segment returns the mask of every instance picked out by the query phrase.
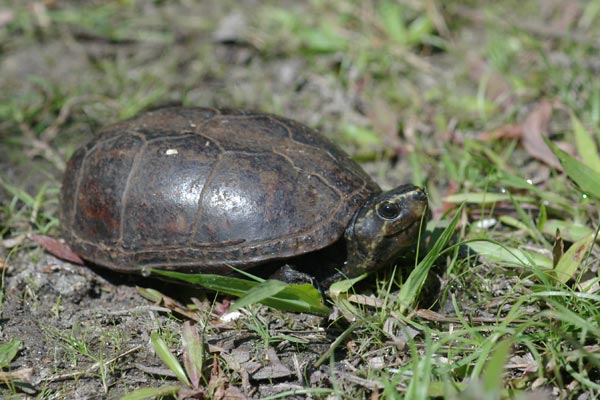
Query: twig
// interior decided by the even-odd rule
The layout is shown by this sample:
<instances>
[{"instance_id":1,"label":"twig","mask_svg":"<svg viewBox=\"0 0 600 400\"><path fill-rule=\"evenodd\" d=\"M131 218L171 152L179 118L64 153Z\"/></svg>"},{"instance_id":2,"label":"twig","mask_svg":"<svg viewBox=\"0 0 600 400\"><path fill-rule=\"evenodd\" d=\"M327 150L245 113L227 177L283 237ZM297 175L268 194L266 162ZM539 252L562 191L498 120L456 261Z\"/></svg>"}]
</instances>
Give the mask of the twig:
<instances>
[{"instance_id":1,"label":"twig","mask_svg":"<svg viewBox=\"0 0 600 400\"><path fill-rule=\"evenodd\" d=\"M49 126L40 134L39 138L35 135L30 126L23 121L18 125L28 141L26 144L30 145L32 149L26 153L29 157L33 157L37 155L41 155L53 164L60 171L64 171L66 165L62 157L50 144L57 136L61 127L67 120L71 114L72 110L76 105L93 101L105 101L105 97L94 95L85 95L72 98L65 102L53 123Z\"/></svg>"},{"instance_id":2,"label":"twig","mask_svg":"<svg viewBox=\"0 0 600 400\"><path fill-rule=\"evenodd\" d=\"M177 378L177 376L173 371L168 368L151 367L147 366L138 363L134 363L135 367L143 372L144 372L150 375L154 375L175 378Z\"/></svg>"},{"instance_id":3,"label":"twig","mask_svg":"<svg viewBox=\"0 0 600 400\"><path fill-rule=\"evenodd\" d=\"M109 315L131 315L138 312L147 311L155 311L159 312L170 313L172 310L166 307L152 305L150 306L139 306L132 308L128 309L104 312L103 310L98 310L102 313Z\"/></svg>"},{"instance_id":4,"label":"twig","mask_svg":"<svg viewBox=\"0 0 600 400\"><path fill-rule=\"evenodd\" d=\"M33 157L37 155L41 155L53 164L60 171L64 171L66 165L62 157L47 143L37 138L31 129L30 126L23 122L20 122L19 126L22 132L28 141L28 143L32 149L26 153L28 157Z\"/></svg>"},{"instance_id":5,"label":"twig","mask_svg":"<svg viewBox=\"0 0 600 400\"><path fill-rule=\"evenodd\" d=\"M44 142L48 143L56 138L60 128L67 120L70 115L73 108L77 105L83 103L89 102L94 100L101 101L106 99L102 96L92 95L84 95L82 96L74 97L65 102L60 111L59 114L52 124L45 129L40 136L40 139Z\"/></svg>"}]
</instances>

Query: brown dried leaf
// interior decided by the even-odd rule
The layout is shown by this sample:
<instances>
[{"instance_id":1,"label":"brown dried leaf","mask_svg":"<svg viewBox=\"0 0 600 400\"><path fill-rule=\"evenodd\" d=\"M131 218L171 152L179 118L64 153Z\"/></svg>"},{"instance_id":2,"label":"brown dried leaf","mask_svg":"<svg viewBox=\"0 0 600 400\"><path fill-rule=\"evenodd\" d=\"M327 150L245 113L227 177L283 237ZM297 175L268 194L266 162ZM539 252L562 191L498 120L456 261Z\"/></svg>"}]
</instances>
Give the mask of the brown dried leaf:
<instances>
[{"instance_id":1,"label":"brown dried leaf","mask_svg":"<svg viewBox=\"0 0 600 400\"><path fill-rule=\"evenodd\" d=\"M62 240L52 237L44 235L31 234L27 236L32 240L37 243L41 246L49 253L63 260L71 262L80 265L84 265L84 261L64 242Z\"/></svg>"},{"instance_id":2,"label":"brown dried leaf","mask_svg":"<svg viewBox=\"0 0 600 400\"><path fill-rule=\"evenodd\" d=\"M558 2L559 12L559 17L557 21L552 24L555 30L568 35L571 31L573 27L577 22L582 14L582 10L581 5L576 2Z\"/></svg>"},{"instance_id":3,"label":"brown dried leaf","mask_svg":"<svg viewBox=\"0 0 600 400\"><path fill-rule=\"evenodd\" d=\"M215 395L215 399L232 400L245 400L249 399L240 389L234 386L229 386L224 390L219 393L223 396L221 397L216 397Z\"/></svg>"},{"instance_id":4,"label":"brown dried leaf","mask_svg":"<svg viewBox=\"0 0 600 400\"><path fill-rule=\"evenodd\" d=\"M509 125L502 126L495 130L491 131L482 132L479 136L479 140L487 142L495 141L501 139L507 139L511 140L520 139L522 135L521 125L511 124Z\"/></svg>"},{"instance_id":5,"label":"brown dried leaf","mask_svg":"<svg viewBox=\"0 0 600 400\"><path fill-rule=\"evenodd\" d=\"M456 204L444 200L441 208L433 211L435 220L436 219L442 216L446 212L455 208ZM442 199L446 199L450 196L457 193L459 189L459 184L456 182L449 182L447 185L445 194Z\"/></svg>"},{"instance_id":6,"label":"brown dried leaf","mask_svg":"<svg viewBox=\"0 0 600 400\"><path fill-rule=\"evenodd\" d=\"M21 245L27 236L23 234L15 236L0 241L0 246L9 249Z\"/></svg>"},{"instance_id":7,"label":"brown dried leaf","mask_svg":"<svg viewBox=\"0 0 600 400\"><path fill-rule=\"evenodd\" d=\"M522 144L526 151L533 157L562 172L562 168L557 158L543 140L543 136L547 134L548 124L552 115L552 104L544 100L532 111L529 114L522 125Z\"/></svg>"},{"instance_id":8,"label":"brown dried leaf","mask_svg":"<svg viewBox=\"0 0 600 400\"><path fill-rule=\"evenodd\" d=\"M12 371L0 371L0 381L6 382L11 381L18 380L28 382L30 382L34 371L33 368L22 368Z\"/></svg>"},{"instance_id":9,"label":"brown dried leaf","mask_svg":"<svg viewBox=\"0 0 600 400\"><path fill-rule=\"evenodd\" d=\"M174 312L186 317L194 321L199 322L201 319L197 312L189 309L189 308L183 305L174 299L161 293L162 296L161 301L162 305Z\"/></svg>"},{"instance_id":10,"label":"brown dried leaf","mask_svg":"<svg viewBox=\"0 0 600 400\"><path fill-rule=\"evenodd\" d=\"M274 379L291 376L293 372L281 362L274 349L269 348L266 353L269 363L252 374L252 378L258 380L270 379Z\"/></svg>"},{"instance_id":11,"label":"brown dried leaf","mask_svg":"<svg viewBox=\"0 0 600 400\"><path fill-rule=\"evenodd\" d=\"M559 261L562 257L564 253L564 243L560 233L560 231L557 227L556 231L555 238L552 251L553 257L553 268L557 268L556 267Z\"/></svg>"},{"instance_id":12,"label":"brown dried leaf","mask_svg":"<svg viewBox=\"0 0 600 400\"><path fill-rule=\"evenodd\" d=\"M583 292L591 294L595 294L599 292L600 292L600 285L597 280L597 278L593 278L577 284L577 287L580 292Z\"/></svg>"},{"instance_id":13,"label":"brown dried leaf","mask_svg":"<svg viewBox=\"0 0 600 400\"><path fill-rule=\"evenodd\" d=\"M349 302L374 307L383 307L385 303L383 300L375 297L357 294L350 294L347 299Z\"/></svg>"},{"instance_id":14,"label":"brown dried leaf","mask_svg":"<svg viewBox=\"0 0 600 400\"><path fill-rule=\"evenodd\" d=\"M195 325L193 325L188 321L184 321L182 328L182 336L183 358L184 366L193 388L199 388L200 379L202 374L202 361L204 356L203 343L198 332Z\"/></svg>"},{"instance_id":15,"label":"brown dried leaf","mask_svg":"<svg viewBox=\"0 0 600 400\"><path fill-rule=\"evenodd\" d=\"M229 382L226 375L223 372L219 364L217 355L215 354L213 357L213 361L211 369L209 381L207 386L213 393L215 399L223 399L227 398L224 395Z\"/></svg>"},{"instance_id":16,"label":"brown dried leaf","mask_svg":"<svg viewBox=\"0 0 600 400\"><path fill-rule=\"evenodd\" d=\"M15 18L15 14L12 10L2 8L4 9L0 9L0 28L5 26L12 22Z\"/></svg>"}]
</instances>

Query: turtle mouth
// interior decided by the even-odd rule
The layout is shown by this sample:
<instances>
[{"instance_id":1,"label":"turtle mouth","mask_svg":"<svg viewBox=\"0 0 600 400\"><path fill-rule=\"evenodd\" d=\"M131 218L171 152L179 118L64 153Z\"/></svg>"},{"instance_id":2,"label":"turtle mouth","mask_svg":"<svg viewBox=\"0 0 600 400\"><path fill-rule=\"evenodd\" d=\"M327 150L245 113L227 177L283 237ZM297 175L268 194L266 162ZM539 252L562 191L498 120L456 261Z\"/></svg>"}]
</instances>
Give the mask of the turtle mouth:
<instances>
[{"instance_id":1,"label":"turtle mouth","mask_svg":"<svg viewBox=\"0 0 600 400\"><path fill-rule=\"evenodd\" d=\"M391 238L395 238L395 241L398 247L402 248L411 246L418 241L419 237L419 233L421 225L421 219L416 219L412 221L399 231L395 233L387 236Z\"/></svg>"},{"instance_id":2,"label":"turtle mouth","mask_svg":"<svg viewBox=\"0 0 600 400\"><path fill-rule=\"evenodd\" d=\"M418 226L420 226L420 220L414 220L405 228L400 232L404 233L411 232L411 233L417 230L418 230Z\"/></svg>"},{"instance_id":3,"label":"turtle mouth","mask_svg":"<svg viewBox=\"0 0 600 400\"><path fill-rule=\"evenodd\" d=\"M412 237L418 234L421 229L424 229L424 227L431 218L431 213L427 204L423 204L418 212L413 212L411 218L405 218L406 223L401 226L396 226L396 229L389 232L389 233L383 236L387 237L402 236L408 239L414 239L412 243L416 242L419 237ZM423 228L420 227L423 223Z\"/></svg>"}]
</instances>

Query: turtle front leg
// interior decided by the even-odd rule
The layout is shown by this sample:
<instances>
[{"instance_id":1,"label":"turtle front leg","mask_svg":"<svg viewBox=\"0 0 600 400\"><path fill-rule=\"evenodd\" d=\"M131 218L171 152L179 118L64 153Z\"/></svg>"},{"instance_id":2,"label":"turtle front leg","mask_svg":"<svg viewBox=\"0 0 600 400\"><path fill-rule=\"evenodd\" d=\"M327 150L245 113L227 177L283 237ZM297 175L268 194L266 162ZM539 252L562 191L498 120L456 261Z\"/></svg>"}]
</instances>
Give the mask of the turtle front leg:
<instances>
[{"instance_id":1,"label":"turtle front leg","mask_svg":"<svg viewBox=\"0 0 600 400\"><path fill-rule=\"evenodd\" d=\"M315 287L319 292L325 298L323 287L315 277L307 273L295 269L292 265L286 264L276 270L270 277L272 279L276 279L284 282L290 284L303 284L308 283Z\"/></svg>"}]
</instances>

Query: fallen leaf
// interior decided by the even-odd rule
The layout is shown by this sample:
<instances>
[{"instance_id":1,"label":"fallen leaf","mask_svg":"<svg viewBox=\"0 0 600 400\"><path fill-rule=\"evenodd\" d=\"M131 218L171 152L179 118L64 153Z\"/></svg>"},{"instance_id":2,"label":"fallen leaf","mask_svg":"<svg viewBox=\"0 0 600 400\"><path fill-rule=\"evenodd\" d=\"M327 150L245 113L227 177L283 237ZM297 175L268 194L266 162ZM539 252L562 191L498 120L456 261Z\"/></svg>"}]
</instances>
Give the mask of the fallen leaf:
<instances>
[{"instance_id":1,"label":"fallen leaf","mask_svg":"<svg viewBox=\"0 0 600 400\"><path fill-rule=\"evenodd\" d=\"M10 371L0 371L0 381L7 382L18 380L28 382L30 382L34 371L33 368L21 368L16 370Z\"/></svg>"},{"instance_id":2,"label":"fallen leaf","mask_svg":"<svg viewBox=\"0 0 600 400\"><path fill-rule=\"evenodd\" d=\"M137 290L140 295L145 298L157 304L159 304L172 311L188 318L193 321L200 322L200 318L197 312L193 310L191 310L174 299L154 289L144 288L138 287Z\"/></svg>"},{"instance_id":3,"label":"fallen leaf","mask_svg":"<svg viewBox=\"0 0 600 400\"><path fill-rule=\"evenodd\" d=\"M568 35L576 24L581 16L582 12L581 6L576 2L558 2L558 13L559 17L557 21L552 24L556 32L560 32Z\"/></svg>"},{"instance_id":4,"label":"fallen leaf","mask_svg":"<svg viewBox=\"0 0 600 400\"><path fill-rule=\"evenodd\" d=\"M37 243L45 249L49 253L63 260L71 262L80 265L84 265L84 261L64 242L62 240L52 237L44 235L31 234L27 236L32 240Z\"/></svg>"},{"instance_id":5,"label":"fallen leaf","mask_svg":"<svg viewBox=\"0 0 600 400\"><path fill-rule=\"evenodd\" d=\"M478 137L480 141L488 142L495 141L501 139L507 139L511 140L520 139L522 136L522 129L521 125L515 124L508 124L500 127L492 131L486 131L481 133Z\"/></svg>"},{"instance_id":6,"label":"fallen leaf","mask_svg":"<svg viewBox=\"0 0 600 400\"><path fill-rule=\"evenodd\" d=\"M14 21L15 17L15 13L9 9L0 9L0 27L3 27Z\"/></svg>"},{"instance_id":7,"label":"fallen leaf","mask_svg":"<svg viewBox=\"0 0 600 400\"><path fill-rule=\"evenodd\" d=\"M526 151L533 157L560 171L564 171L563 170L557 158L544 141L543 137L547 135L548 124L552 115L553 105L545 100L540 102L536 108L529 113L522 125L522 144Z\"/></svg>"},{"instance_id":8,"label":"fallen leaf","mask_svg":"<svg viewBox=\"0 0 600 400\"><path fill-rule=\"evenodd\" d=\"M577 286L578 290L585 293L594 294L598 293L600 290L600 284L598 283L598 279L595 277L593 278L583 282L578 283Z\"/></svg>"},{"instance_id":9,"label":"fallen leaf","mask_svg":"<svg viewBox=\"0 0 600 400\"><path fill-rule=\"evenodd\" d=\"M209 392L212 392L215 399L226 399L225 395L229 382L227 376L223 372L219 364L217 355L215 354L213 357L213 362L211 368L210 376L208 384Z\"/></svg>"},{"instance_id":10,"label":"fallen leaf","mask_svg":"<svg viewBox=\"0 0 600 400\"><path fill-rule=\"evenodd\" d=\"M182 336L183 358L184 366L193 388L195 389L199 388L200 379L202 375L204 354L204 347L196 326L191 324L189 321L184 321L182 328Z\"/></svg>"},{"instance_id":11,"label":"fallen leaf","mask_svg":"<svg viewBox=\"0 0 600 400\"><path fill-rule=\"evenodd\" d=\"M0 241L0 246L4 247L5 248L10 249L19 245L23 243L23 242L26 237L27 236L22 234L20 235L14 236Z\"/></svg>"},{"instance_id":12,"label":"fallen leaf","mask_svg":"<svg viewBox=\"0 0 600 400\"><path fill-rule=\"evenodd\" d=\"M275 379L289 376L293 375L293 372L281 362L275 351L271 347L267 351L266 356L268 357L269 363L261 368L259 370L252 374L252 378L256 380Z\"/></svg>"},{"instance_id":13,"label":"fallen leaf","mask_svg":"<svg viewBox=\"0 0 600 400\"><path fill-rule=\"evenodd\" d=\"M443 198L444 200L441 207L437 210L434 210L434 219L440 218L443 214L450 210L454 209L456 207L455 203L447 201L447 197L451 196L457 193L459 189L459 186L457 182L449 182L446 188L446 192Z\"/></svg>"},{"instance_id":14,"label":"fallen leaf","mask_svg":"<svg viewBox=\"0 0 600 400\"><path fill-rule=\"evenodd\" d=\"M563 255L553 270L556 275L557 280L562 283L567 283L570 279L574 278L579 268L584 262L589 255L589 248L593 245L595 234L591 234L584 237L571 245L571 246Z\"/></svg>"},{"instance_id":15,"label":"fallen leaf","mask_svg":"<svg viewBox=\"0 0 600 400\"><path fill-rule=\"evenodd\" d=\"M559 261L562 257L564 253L564 243L560 233L560 231L557 227L555 235L555 239L552 251L553 257L553 268L557 268L556 267Z\"/></svg>"},{"instance_id":16,"label":"fallen leaf","mask_svg":"<svg viewBox=\"0 0 600 400\"><path fill-rule=\"evenodd\" d=\"M220 392L221 396L220 399L227 400L245 400L249 399L240 389L234 386L228 386L225 390ZM215 396L215 399L219 399L218 397Z\"/></svg>"}]
</instances>

